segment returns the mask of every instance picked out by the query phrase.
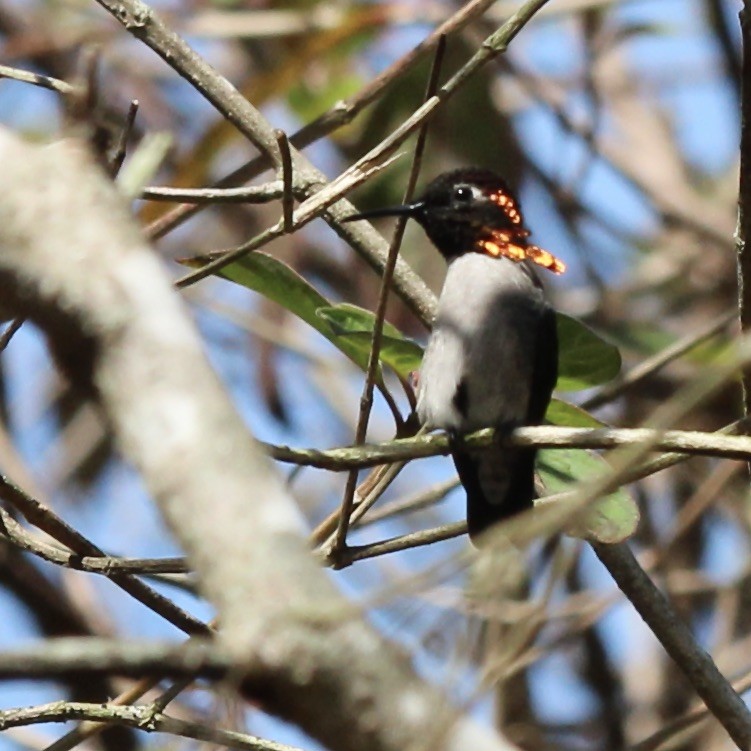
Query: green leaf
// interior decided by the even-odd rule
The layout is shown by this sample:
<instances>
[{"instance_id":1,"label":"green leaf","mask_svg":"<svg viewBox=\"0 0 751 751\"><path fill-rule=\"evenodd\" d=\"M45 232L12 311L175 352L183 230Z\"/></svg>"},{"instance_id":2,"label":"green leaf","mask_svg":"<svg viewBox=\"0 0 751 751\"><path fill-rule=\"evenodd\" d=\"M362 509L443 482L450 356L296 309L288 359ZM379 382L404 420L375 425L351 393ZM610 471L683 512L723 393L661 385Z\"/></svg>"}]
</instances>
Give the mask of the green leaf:
<instances>
[{"instance_id":1,"label":"green leaf","mask_svg":"<svg viewBox=\"0 0 751 751\"><path fill-rule=\"evenodd\" d=\"M381 342L379 357L380 361L390 367L403 379L408 379L411 373L419 369L423 353L422 348L416 343L406 339L383 336ZM337 341L345 341L361 348L367 358L372 342L372 333L363 331L346 332L337 336Z\"/></svg>"},{"instance_id":2,"label":"green leaf","mask_svg":"<svg viewBox=\"0 0 751 751\"><path fill-rule=\"evenodd\" d=\"M555 425L570 427L595 428L605 427L605 424L581 408L568 402L555 398L551 400L545 416L546 420Z\"/></svg>"},{"instance_id":3,"label":"green leaf","mask_svg":"<svg viewBox=\"0 0 751 751\"><path fill-rule=\"evenodd\" d=\"M328 321L338 333L343 334L355 332L364 332L371 333L375 324L375 313L348 302L321 308L317 311L317 315ZM397 338L404 338L400 331L387 321L383 322L383 334Z\"/></svg>"},{"instance_id":4,"label":"green leaf","mask_svg":"<svg viewBox=\"0 0 751 751\"><path fill-rule=\"evenodd\" d=\"M367 367L375 318L372 312L351 304L333 305L301 276L286 264L267 254L256 251L220 270L218 275L259 293L281 305L317 330L364 371ZM411 372L418 369L422 358L422 348L412 340L408 339L392 324L384 321L384 334L379 360L393 369L400 377L407 379ZM206 262L205 258L184 259L183 264L199 269ZM383 382L380 368L377 377L378 383Z\"/></svg>"},{"instance_id":5,"label":"green leaf","mask_svg":"<svg viewBox=\"0 0 751 751\"><path fill-rule=\"evenodd\" d=\"M344 303L334 306L318 309L317 315L325 319L338 334L338 339L347 341L362 348L367 359L372 340L372 332L375 322L375 315L370 311L348 303ZM407 379L411 372L419 369L424 350L415 342L407 338L394 326L384 320L380 354L380 361L390 366L402 379Z\"/></svg>"},{"instance_id":6,"label":"green leaf","mask_svg":"<svg viewBox=\"0 0 751 751\"><path fill-rule=\"evenodd\" d=\"M574 391L586 389L609 381L619 373L621 366L621 358L618 348L606 342L581 322L564 314L557 313L557 329L559 341L559 373L557 389L563 391Z\"/></svg>"},{"instance_id":7,"label":"green leaf","mask_svg":"<svg viewBox=\"0 0 751 751\"><path fill-rule=\"evenodd\" d=\"M219 276L242 285L261 294L279 304L307 323L319 332L361 368L367 368L368 349L361 344L341 336L339 331L324 317L316 314L318 310L331 308L331 303L301 276L286 264L270 255L256 251L219 270ZM186 265L201 267L205 260L198 264L199 259L186 259ZM376 379L381 383L381 376L379 372Z\"/></svg>"},{"instance_id":8,"label":"green leaf","mask_svg":"<svg viewBox=\"0 0 751 751\"><path fill-rule=\"evenodd\" d=\"M638 508L630 493L622 488L595 502L567 533L575 537L607 543L621 542L631 536L635 531L639 521L639 513ZM538 454L538 470L547 489L553 493L569 490L577 482L589 480L609 470L609 465L601 456L581 449L556 449L541 449Z\"/></svg>"}]
</instances>

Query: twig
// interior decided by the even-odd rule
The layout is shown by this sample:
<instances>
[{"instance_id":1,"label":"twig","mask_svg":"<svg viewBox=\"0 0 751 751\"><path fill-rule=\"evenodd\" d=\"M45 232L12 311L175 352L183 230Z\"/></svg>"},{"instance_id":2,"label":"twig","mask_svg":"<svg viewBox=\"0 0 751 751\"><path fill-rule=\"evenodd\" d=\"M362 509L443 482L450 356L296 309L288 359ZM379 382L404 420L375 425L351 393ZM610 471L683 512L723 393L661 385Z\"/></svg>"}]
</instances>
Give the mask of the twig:
<instances>
[{"instance_id":1,"label":"twig","mask_svg":"<svg viewBox=\"0 0 751 751\"><path fill-rule=\"evenodd\" d=\"M283 210L283 225L285 234L293 232L293 217L294 203L293 186L294 182L293 177L293 168L289 142L286 133L278 128L275 133L278 148L280 153L282 180L283 186L282 206Z\"/></svg>"},{"instance_id":2,"label":"twig","mask_svg":"<svg viewBox=\"0 0 751 751\"><path fill-rule=\"evenodd\" d=\"M389 290L406 225L407 217L399 217L394 231L381 281L364 386L360 401L360 408L355 436L355 445L361 445L365 440L372 406L374 385L380 362L381 343ZM353 469L348 476L341 506L338 525L330 554L335 561L337 554L346 547L346 538L349 526L357 480L357 471ZM412 198L416 186L427 137L427 125L423 125L418 136L407 186L404 195L404 203L408 203ZM436 90L445 49L445 37L440 37L426 89L425 99L432 97Z\"/></svg>"},{"instance_id":3,"label":"twig","mask_svg":"<svg viewBox=\"0 0 751 751\"><path fill-rule=\"evenodd\" d=\"M663 743L680 733L682 734L690 728L710 718L710 712L706 706L702 705L688 711L680 717L664 726L648 737L630 747L628 751L656 751L663 748ZM732 687L737 693L742 694L751 689L751 672L747 671L744 675L732 681Z\"/></svg>"},{"instance_id":4,"label":"twig","mask_svg":"<svg viewBox=\"0 0 751 751\"><path fill-rule=\"evenodd\" d=\"M302 149L349 123L368 105L377 99L393 81L401 77L437 44L439 38L461 29L491 6L496 0L471 0L405 55L391 65L360 91L347 100L339 101L330 109L292 135L289 140L295 148ZM179 206L150 225L148 231L151 237L160 237L194 215L201 208L194 206ZM267 163L263 156L248 162L216 183L217 188L231 187L256 176L264 169Z\"/></svg>"},{"instance_id":5,"label":"twig","mask_svg":"<svg viewBox=\"0 0 751 751\"><path fill-rule=\"evenodd\" d=\"M28 647L0 652L0 677L5 679L24 677L30 679L61 676L72 671L94 675L115 673L130 677L157 676L187 677L196 675L208 678L221 678L238 665L227 649L222 647L214 640L195 638L179 644L140 640L126 640L98 637L61 637L38 642Z\"/></svg>"},{"instance_id":6,"label":"twig","mask_svg":"<svg viewBox=\"0 0 751 751\"><path fill-rule=\"evenodd\" d=\"M293 229L297 230L313 219L333 203L339 200L349 191L389 165L394 158L362 170L347 170L335 180L303 202L293 214ZM182 277L175 283L178 288L185 288L213 274L257 248L286 233L283 219L272 227L265 230L247 242L229 250L216 252L207 256L208 262L198 270Z\"/></svg>"},{"instance_id":7,"label":"twig","mask_svg":"<svg viewBox=\"0 0 751 751\"><path fill-rule=\"evenodd\" d=\"M742 67L740 173L738 208L738 218L736 242L740 327L744 334L751 332L751 83L751 14L751 6L748 0L744 0L743 7L740 16L743 56ZM747 362L742 371L742 380L744 399L744 413L747 417L751 412L751 364Z\"/></svg>"},{"instance_id":8,"label":"twig","mask_svg":"<svg viewBox=\"0 0 751 751\"><path fill-rule=\"evenodd\" d=\"M10 322L0 336L0 353L6 349L14 335L19 331L25 321L24 317L17 317Z\"/></svg>"},{"instance_id":9,"label":"twig","mask_svg":"<svg viewBox=\"0 0 751 751\"><path fill-rule=\"evenodd\" d=\"M131 100L128 109L123 126L120 130L116 144L109 159L110 174L114 177L118 175L126 155L128 141L133 128L138 111L139 105L138 100Z\"/></svg>"},{"instance_id":10,"label":"twig","mask_svg":"<svg viewBox=\"0 0 751 751\"><path fill-rule=\"evenodd\" d=\"M355 562L400 551L428 545L460 536L466 533L466 522L455 522L430 529L404 535L367 545L348 547L341 551L337 560L337 567L342 568L348 566Z\"/></svg>"},{"instance_id":11,"label":"twig","mask_svg":"<svg viewBox=\"0 0 751 751\"><path fill-rule=\"evenodd\" d=\"M74 86L64 81L55 78L16 68L4 65L0 65L0 78L7 78L30 84L51 90L66 96L71 94L76 90Z\"/></svg>"},{"instance_id":12,"label":"twig","mask_svg":"<svg viewBox=\"0 0 751 751\"><path fill-rule=\"evenodd\" d=\"M185 204L204 205L211 205L221 203L266 203L281 199L285 191L282 182L278 180L264 185L235 188L203 188L195 189L164 187L149 187L144 189L141 196L145 200L170 202L179 201Z\"/></svg>"},{"instance_id":13,"label":"twig","mask_svg":"<svg viewBox=\"0 0 751 751\"><path fill-rule=\"evenodd\" d=\"M610 382L581 404L582 409L593 410L619 397L628 389L632 388L670 363L724 330L732 321L736 320L737 314L734 310L722 315L700 330L686 335L653 356L644 360L621 377Z\"/></svg>"},{"instance_id":14,"label":"twig","mask_svg":"<svg viewBox=\"0 0 751 751\"><path fill-rule=\"evenodd\" d=\"M429 99L405 121L349 169L359 170L390 155L415 131L436 114L438 108L454 94L476 73L485 65L499 55L505 52L511 42L529 20L545 5L548 0L527 0L516 13L499 28L485 39L479 50L444 84L434 96Z\"/></svg>"},{"instance_id":15,"label":"twig","mask_svg":"<svg viewBox=\"0 0 751 751\"><path fill-rule=\"evenodd\" d=\"M43 751L69 751L74 748L88 738L99 734L110 725L110 721L101 721L83 720L71 730L46 747ZM107 706L127 706L133 704L159 683L161 677L151 677L141 679L117 696L107 702Z\"/></svg>"},{"instance_id":16,"label":"twig","mask_svg":"<svg viewBox=\"0 0 751 751\"><path fill-rule=\"evenodd\" d=\"M60 701L44 705L0 711L0 729L42 723L65 722L72 720L89 720L127 726L148 732L159 732L202 741L244 751L300 751L294 747L242 733L213 727L205 723L188 722L166 715L151 705L122 706Z\"/></svg>"},{"instance_id":17,"label":"twig","mask_svg":"<svg viewBox=\"0 0 751 751\"><path fill-rule=\"evenodd\" d=\"M698 646L686 624L677 617L668 601L642 569L627 544L607 545L593 542L592 547L600 560L610 573L620 588L704 701L712 713L723 726L741 750L751 748L751 713L742 700L726 680L708 654Z\"/></svg>"},{"instance_id":18,"label":"twig","mask_svg":"<svg viewBox=\"0 0 751 751\"><path fill-rule=\"evenodd\" d=\"M69 569L101 574L108 577L122 573L145 575L191 573L185 557L142 559L132 559L109 556L82 556L62 547L34 537L6 512L0 508L0 530L9 542L26 551L38 556L44 560Z\"/></svg>"},{"instance_id":19,"label":"twig","mask_svg":"<svg viewBox=\"0 0 751 751\"><path fill-rule=\"evenodd\" d=\"M383 494L407 463L399 462L379 467L383 471L378 474L377 480L364 498L352 508L350 515L350 525L358 523ZM339 552L347 547L340 548L336 547L338 524L337 529L333 535L322 547L326 559L326 563L336 568L339 568ZM338 514L337 522L341 520L341 514Z\"/></svg>"},{"instance_id":20,"label":"twig","mask_svg":"<svg viewBox=\"0 0 751 751\"><path fill-rule=\"evenodd\" d=\"M309 536L310 543L315 546L324 546L326 543L331 544L333 537L336 533L339 517L339 509L337 508L318 524ZM370 472L356 490L356 499L357 505L365 500L376 490L385 474L388 472L391 465L384 464L376 466L372 472Z\"/></svg>"},{"instance_id":21,"label":"twig","mask_svg":"<svg viewBox=\"0 0 751 751\"><path fill-rule=\"evenodd\" d=\"M80 723L70 731L48 746L44 751L69 751L84 741L105 731L113 720L94 721L87 720ZM102 706L113 707L134 705L137 700L157 685L160 680L159 676L141 680L127 691ZM149 705L150 713L163 713L167 706L181 693L193 684L195 680L195 676L187 676L176 681L169 687Z\"/></svg>"},{"instance_id":22,"label":"twig","mask_svg":"<svg viewBox=\"0 0 751 751\"><path fill-rule=\"evenodd\" d=\"M83 556L105 557L105 553L76 530L67 524L42 503L26 494L5 477L0 476L0 497L19 511L30 522L69 548L73 552ZM203 635L211 633L208 626L183 610L134 576L123 573L113 573L110 578L121 588L136 599L186 633L192 635L199 634Z\"/></svg>"},{"instance_id":23,"label":"twig","mask_svg":"<svg viewBox=\"0 0 751 751\"><path fill-rule=\"evenodd\" d=\"M167 26L153 9L145 3L138 0L96 0L99 4L129 31L164 60L168 65L184 78L208 101L213 105L226 121L232 124L276 166L280 166L280 159L272 131L259 111L254 108L246 98L223 77L219 74L179 36Z\"/></svg>"}]
</instances>

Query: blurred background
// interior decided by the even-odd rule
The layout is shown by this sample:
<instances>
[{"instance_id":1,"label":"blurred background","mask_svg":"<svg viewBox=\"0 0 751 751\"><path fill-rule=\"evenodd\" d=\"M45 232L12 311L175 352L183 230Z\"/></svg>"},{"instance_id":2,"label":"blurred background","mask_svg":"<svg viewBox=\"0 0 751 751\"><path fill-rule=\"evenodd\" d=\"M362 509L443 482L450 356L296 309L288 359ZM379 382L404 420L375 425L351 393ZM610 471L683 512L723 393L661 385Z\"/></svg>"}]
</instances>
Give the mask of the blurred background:
<instances>
[{"instance_id":1,"label":"blurred background","mask_svg":"<svg viewBox=\"0 0 751 751\"><path fill-rule=\"evenodd\" d=\"M431 122L420 185L444 170L471 163L499 170L518 194L533 241L566 261L568 273L545 282L556 308L579 318L620 349L624 374L646 365L646 375L629 388L592 390L563 395L607 424L641 426L657 406L701 375L722 344L735 335L736 277L734 240L738 177L740 66L739 3L723 0L551 0L499 58L476 74ZM666 731L638 748L730 749L730 741L712 723L678 734L675 723L692 705L694 694L583 542L561 536L483 568L465 566L465 537L361 561L331 575L384 633L405 645L423 673L485 722L497 724L517 744L528 749L623 749ZM370 84L462 7L448 0L401 2L183 0L155 4L162 16L278 127L291 134ZM0 0L0 63L75 82L98 49L98 121L104 134L120 132L131 100L139 102L128 153L148 134L168 133L173 142L153 184L203 188L244 165L256 152L199 94L95 4L79 0ZM57 374L40 333L25 323L2 354L1 470L112 555L140 558L180 555L135 474L118 460L101 419ZM213 364L255 436L270 443L323 448L352 443L364 375L329 342L288 310L239 285L211 278L183 291ZM630 486L642 514L633 546L728 676L750 671L749 504L746 468L736 461L696 458ZM8 649L44 635L95 634L181 639L179 631L105 579L45 563L0 538L0 645ZM353 531L351 540L361 545L462 519L464 502L449 459L413 461L389 487L368 522ZM165 230L161 222L172 205L137 200L133 209L175 279L186 272L175 260L238 245L279 220L280 204L211 206ZM375 309L380 279L320 219L262 249L300 274L327 299ZM401 72L353 121L309 145L304 153L332 179L411 115L422 101L431 62L429 54ZM59 139L72 118L60 94L8 78L0 80L0 122L32 139ZM178 696L171 712L312 749L316 745L294 729L197 685ZM347 475L279 464L312 529L339 506ZM501 0L448 37L442 80L458 70L519 4ZM117 694L125 684L0 683L2 708L72 697L93 701ZM411 140L400 160L349 196L361 209L400 202L408 176ZM716 430L741 416L740 388L733 384L691 412L677 428ZM445 266L416 225L408 227L401 255L438 292ZM191 742L119 729L88 743L112 749L181 748ZM190 578L149 583L197 617L209 620L210 608L190 592ZM63 728L17 728L0 736L0 748L45 748ZM392 299L386 318L408 337L424 344L427 332L404 305ZM389 440L395 431L391 413L377 393L368 440ZM684 341L694 345L659 369L648 367L661 352ZM494 582L493 608L474 597L477 581ZM396 378L388 382L405 417L410 407ZM392 222L378 225L389 238Z\"/></svg>"}]
</instances>

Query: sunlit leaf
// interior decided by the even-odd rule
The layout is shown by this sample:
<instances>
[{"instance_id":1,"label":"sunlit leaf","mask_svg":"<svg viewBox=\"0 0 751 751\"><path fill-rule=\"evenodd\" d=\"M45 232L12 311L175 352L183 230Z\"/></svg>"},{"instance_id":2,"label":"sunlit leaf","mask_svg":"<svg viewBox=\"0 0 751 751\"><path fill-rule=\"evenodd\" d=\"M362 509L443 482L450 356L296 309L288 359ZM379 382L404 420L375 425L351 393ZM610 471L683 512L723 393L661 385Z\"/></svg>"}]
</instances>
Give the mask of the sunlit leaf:
<instances>
[{"instance_id":1,"label":"sunlit leaf","mask_svg":"<svg viewBox=\"0 0 751 751\"><path fill-rule=\"evenodd\" d=\"M321 308L317 311L317 315L325 319L341 334L356 332L372 332L375 322L375 313L348 302ZM396 327L384 320L383 325L383 334L393 337L403 337Z\"/></svg>"},{"instance_id":2,"label":"sunlit leaf","mask_svg":"<svg viewBox=\"0 0 751 751\"><path fill-rule=\"evenodd\" d=\"M316 315L318 310L332 308L331 303L301 276L286 264L271 256L258 251L249 254L220 270L218 275L259 293L282 306L318 331L361 368L366 369L369 350L360 343L341 336L339 331L323 316ZM205 259L196 258L183 261L186 265L199 268L205 263Z\"/></svg>"},{"instance_id":3,"label":"sunlit leaf","mask_svg":"<svg viewBox=\"0 0 751 751\"><path fill-rule=\"evenodd\" d=\"M577 406L562 400L554 398L548 407L545 417L547 421L555 425L570 427L595 428L603 427L605 424L594 417L584 410Z\"/></svg>"}]
</instances>

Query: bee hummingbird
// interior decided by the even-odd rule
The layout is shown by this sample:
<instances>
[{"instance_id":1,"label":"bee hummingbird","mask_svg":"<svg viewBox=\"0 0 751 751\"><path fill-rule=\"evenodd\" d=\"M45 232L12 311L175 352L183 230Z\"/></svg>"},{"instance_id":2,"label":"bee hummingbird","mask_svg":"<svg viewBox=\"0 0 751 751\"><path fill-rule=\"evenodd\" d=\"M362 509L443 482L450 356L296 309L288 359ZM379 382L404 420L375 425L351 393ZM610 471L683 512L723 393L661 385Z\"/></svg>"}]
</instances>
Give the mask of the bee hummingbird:
<instances>
[{"instance_id":1,"label":"bee hummingbird","mask_svg":"<svg viewBox=\"0 0 751 751\"><path fill-rule=\"evenodd\" d=\"M417 413L423 425L448 431L453 441L452 457L467 495L467 521L470 538L476 544L481 533L495 523L532 506L535 495L534 476L536 449L495 447L472 451L461 446L461 435L490 426L503 433L520 426L542 423L557 378L558 352L555 313L546 300L535 264L560 275L566 266L544 249L530 243L519 205L500 176L486 169L466 168L442 174L429 184L420 198L409 204L363 212L347 220L403 215L416 219L449 266L438 302L437 313L418 377Z\"/></svg>"}]
</instances>

